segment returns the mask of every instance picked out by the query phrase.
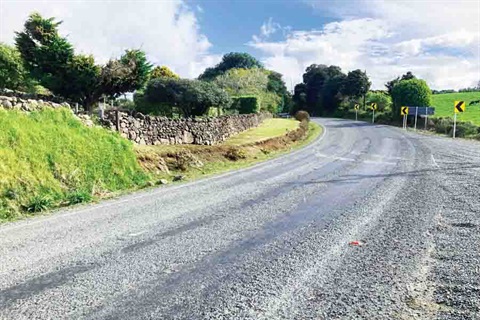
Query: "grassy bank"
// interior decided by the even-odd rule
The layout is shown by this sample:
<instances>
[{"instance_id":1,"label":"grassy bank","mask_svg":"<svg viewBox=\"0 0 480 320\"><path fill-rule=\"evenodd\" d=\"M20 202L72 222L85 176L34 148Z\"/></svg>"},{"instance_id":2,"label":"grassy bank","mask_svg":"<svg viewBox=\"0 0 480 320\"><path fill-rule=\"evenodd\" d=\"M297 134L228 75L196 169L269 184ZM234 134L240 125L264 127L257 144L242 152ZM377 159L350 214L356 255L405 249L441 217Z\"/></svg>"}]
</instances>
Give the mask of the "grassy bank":
<instances>
[{"instance_id":1,"label":"grassy bank","mask_svg":"<svg viewBox=\"0 0 480 320\"><path fill-rule=\"evenodd\" d=\"M0 221L11 220L30 214L61 206L89 201L98 197L103 197L112 192L144 186L149 178L139 166L131 143L121 138L116 134L100 128L87 128L66 109L57 110L49 109L27 113L0 109L0 171Z\"/></svg>"},{"instance_id":2,"label":"grassy bank","mask_svg":"<svg viewBox=\"0 0 480 320\"><path fill-rule=\"evenodd\" d=\"M172 146L135 146L142 167L159 181L163 179L170 180L176 176L185 181L193 180L208 176L246 167L275 157L301 147L311 142L321 134L323 128L312 122L308 124L308 130L301 129L297 121L282 119L273 119L283 121L268 121L261 126L247 131L239 137L233 137L221 145L211 146L178 145ZM247 136L254 137L256 139L243 139ZM286 133L287 128L291 129ZM240 145L240 141L245 142Z\"/></svg>"},{"instance_id":3,"label":"grassy bank","mask_svg":"<svg viewBox=\"0 0 480 320\"><path fill-rule=\"evenodd\" d=\"M457 115L457 119L460 121L470 121L475 124L480 126L480 105L468 106L469 102L473 101L480 100L480 92L462 92L458 93L454 93L440 94L432 95L432 106L435 107L435 118L446 117L453 117L454 107L454 101L465 101L467 104L466 112Z\"/></svg>"},{"instance_id":4,"label":"grassy bank","mask_svg":"<svg viewBox=\"0 0 480 320\"><path fill-rule=\"evenodd\" d=\"M0 203L0 222L11 221L51 209L106 198L147 186L175 181L186 181L245 167L267 160L309 143L321 134L321 128L313 123L299 127L300 122L284 119L269 119L256 128L244 132L228 140L224 144L213 146L183 145L163 146L135 146L115 133L98 127L92 128L86 127L67 109L47 109L29 113L0 109Z\"/></svg>"}]
</instances>

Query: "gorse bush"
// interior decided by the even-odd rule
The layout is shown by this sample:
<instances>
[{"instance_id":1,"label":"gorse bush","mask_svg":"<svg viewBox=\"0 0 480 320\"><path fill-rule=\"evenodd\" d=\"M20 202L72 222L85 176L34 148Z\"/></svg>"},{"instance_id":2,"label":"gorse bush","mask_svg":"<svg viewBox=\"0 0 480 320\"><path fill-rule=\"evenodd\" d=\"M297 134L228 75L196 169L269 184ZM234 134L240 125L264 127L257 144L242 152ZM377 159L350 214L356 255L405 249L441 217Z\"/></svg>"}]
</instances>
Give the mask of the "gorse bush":
<instances>
[{"instance_id":1,"label":"gorse bush","mask_svg":"<svg viewBox=\"0 0 480 320\"><path fill-rule=\"evenodd\" d=\"M296 120L301 122L304 121L310 121L310 116L308 112L300 110L301 111L296 112L295 117Z\"/></svg>"},{"instance_id":2,"label":"gorse bush","mask_svg":"<svg viewBox=\"0 0 480 320\"><path fill-rule=\"evenodd\" d=\"M116 134L101 128L90 128L85 126L66 109L53 110L49 109L27 113L17 111L0 109L0 177L0 219L7 219L13 215L23 212L37 212L66 203L74 203L89 201L87 194L111 192L143 185L149 178L138 165L131 142L123 139Z\"/></svg>"}]
</instances>

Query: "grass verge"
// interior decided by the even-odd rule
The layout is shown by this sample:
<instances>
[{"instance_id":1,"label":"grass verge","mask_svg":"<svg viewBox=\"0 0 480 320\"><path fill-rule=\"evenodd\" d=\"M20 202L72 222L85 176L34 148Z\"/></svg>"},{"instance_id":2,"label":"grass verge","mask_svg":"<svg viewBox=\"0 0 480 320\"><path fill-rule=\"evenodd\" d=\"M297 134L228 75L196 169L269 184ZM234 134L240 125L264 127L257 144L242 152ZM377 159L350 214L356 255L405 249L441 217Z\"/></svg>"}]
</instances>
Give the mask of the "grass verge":
<instances>
[{"instance_id":1,"label":"grass verge","mask_svg":"<svg viewBox=\"0 0 480 320\"><path fill-rule=\"evenodd\" d=\"M53 208L90 201L95 198L101 198L113 192L140 187L148 184L149 176L139 166L131 143L114 133L101 128L90 128L85 126L67 109L48 109L28 113L17 111L0 109L0 172L0 222L13 220Z\"/></svg>"},{"instance_id":2,"label":"grass verge","mask_svg":"<svg viewBox=\"0 0 480 320\"><path fill-rule=\"evenodd\" d=\"M309 144L321 134L322 128L317 124L310 122L305 133L301 135L301 128L290 131L286 134L272 138L260 139L256 142L249 142L242 145L231 145L231 141L215 146L194 146L190 145L162 146L136 146L136 151L143 168L159 181L163 179L168 181L175 177L180 177L180 181L189 181L229 171L248 167L263 161L271 159ZM296 126L299 127L299 122L295 122ZM257 128L265 132L264 128Z\"/></svg>"},{"instance_id":3,"label":"grass verge","mask_svg":"<svg viewBox=\"0 0 480 320\"><path fill-rule=\"evenodd\" d=\"M258 127L247 130L241 133L231 137L225 141L224 145L238 146L251 143L254 143L285 135L287 133L298 128L298 121L291 119L285 119L273 118L264 120Z\"/></svg>"}]
</instances>

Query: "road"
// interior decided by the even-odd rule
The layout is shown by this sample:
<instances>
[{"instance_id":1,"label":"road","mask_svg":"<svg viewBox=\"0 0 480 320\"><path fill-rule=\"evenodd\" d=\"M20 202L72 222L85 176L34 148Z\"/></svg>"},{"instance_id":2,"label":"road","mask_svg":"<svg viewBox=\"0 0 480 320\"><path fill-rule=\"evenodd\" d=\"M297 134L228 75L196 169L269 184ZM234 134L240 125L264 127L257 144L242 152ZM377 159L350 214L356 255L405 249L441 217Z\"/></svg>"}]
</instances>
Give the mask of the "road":
<instances>
[{"instance_id":1,"label":"road","mask_svg":"<svg viewBox=\"0 0 480 320\"><path fill-rule=\"evenodd\" d=\"M476 319L480 313L480 204L478 195L480 180L480 143L405 132L397 128L336 119L315 119L326 128L323 137L306 148L248 169L195 182L145 191L96 204L0 226L0 319Z\"/></svg>"}]
</instances>

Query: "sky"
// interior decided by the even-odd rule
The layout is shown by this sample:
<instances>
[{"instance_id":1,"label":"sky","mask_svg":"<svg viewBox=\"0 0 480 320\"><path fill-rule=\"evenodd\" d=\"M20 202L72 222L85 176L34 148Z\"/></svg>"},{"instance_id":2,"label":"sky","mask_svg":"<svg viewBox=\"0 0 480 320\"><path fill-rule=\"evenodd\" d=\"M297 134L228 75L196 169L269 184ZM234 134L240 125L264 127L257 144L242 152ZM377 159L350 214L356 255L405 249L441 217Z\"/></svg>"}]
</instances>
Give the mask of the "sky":
<instances>
[{"instance_id":1,"label":"sky","mask_svg":"<svg viewBox=\"0 0 480 320\"><path fill-rule=\"evenodd\" d=\"M100 64L119 56L126 48L141 48L154 64L167 66L183 77L195 78L206 68L219 62L223 54L230 52L248 52L263 62L266 67L282 73L289 88L302 81L302 74L310 64L338 65L345 72L357 69L366 70L374 89L383 89L386 81L410 71L420 78L425 79L432 89L457 89L474 86L480 81L480 0L268 0L245 0L241 1L215 0L114 0L108 1L80 0L0 0L0 42L14 44L14 31L20 31L28 15L36 11L47 17L53 17L63 21L59 31L70 39L78 53L93 54Z\"/></svg>"}]
</instances>

